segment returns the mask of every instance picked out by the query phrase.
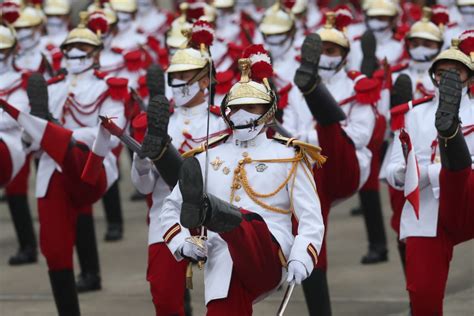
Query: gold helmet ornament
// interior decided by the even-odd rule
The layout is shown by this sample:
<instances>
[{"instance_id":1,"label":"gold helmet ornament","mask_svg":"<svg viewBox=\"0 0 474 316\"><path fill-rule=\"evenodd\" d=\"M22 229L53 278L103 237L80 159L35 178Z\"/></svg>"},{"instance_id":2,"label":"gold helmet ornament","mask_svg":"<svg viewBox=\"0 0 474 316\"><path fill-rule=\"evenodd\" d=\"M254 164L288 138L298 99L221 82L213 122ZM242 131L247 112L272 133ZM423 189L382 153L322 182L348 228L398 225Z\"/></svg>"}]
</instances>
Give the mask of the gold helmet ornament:
<instances>
[{"instance_id":1,"label":"gold helmet ornament","mask_svg":"<svg viewBox=\"0 0 474 316\"><path fill-rule=\"evenodd\" d=\"M166 72L169 73L167 74L192 70L200 70L196 74L190 81L185 84L189 85L195 83L207 75L213 74L212 60L210 56L209 47L211 46L214 39L214 31L213 27L209 22L202 20L197 20L192 26L191 30L184 32L187 37L187 47L178 49L171 58L170 64ZM168 85L174 87L171 80L171 76L168 76ZM214 83L214 78L211 78L211 83Z\"/></svg>"},{"instance_id":2,"label":"gold helmet ornament","mask_svg":"<svg viewBox=\"0 0 474 316\"><path fill-rule=\"evenodd\" d=\"M47 16L56 16L69 15L71 11L71 5L70 0L46 0L44 4L43 10L44 12Z\"/></svg>"},{"instance_id":3,"label":"gold helmet ornament","mask_svg":"<svg viewBox=\"0 0 474 316\"><path fill-rule=\"evenodd\" d=\"M432 14L432 10L427 7L423 7L423 16L421 20L413 24L409 31L407 35L407 39L419 38L437 42L442 44L443 40L443 34L440 28L435 24L431 22Z\"/></svg>"},{"instance_id":4,"label":"gold helmet ornament","mask_svg":"<svg viewBox=\"0 0 474 316\"><path fill-rule=\"evenodd\" d=\"M98 49L102 49L103 45L101 38L101 31L98 30L95 32L88 28L87 25L89 14L83 11L84 12L80 12L80 22L78 26L70 31L67 36L64 42L63 42L60 47L62 51L69 45L78 43L87 44L95 47Z\"/></svg>"},{"instance_id":5,"label":"gold helmet ornament","mask_svg":"<svg viewBox=\"0 0 474 316\"><path fill-rule=\"evenodd\" d=\"M110 4L113 10L117 12L121 12L128 13L132 14L136 12L138 8L136 0L110 0Z\"/></svg>"},{"instance_id":6,"label":"gold helmet ornament","mask_svg":"<svg viewBox=\"0 0 474 316\"><path fill-rule=\"evenodd\" d=\"M294 16L289 10L285 8L278 2L277 2L265 11L263 18L259 26L259 30L265 35L273 35L282 34L286 33L290 31L294 28L295 21Z\"/></svg>"},{"instance_id":7,"label":"gold helmet ornament","mask_svg":"<svg viewBox=\"0 0 474 316\"><path fill-rule=\"evenodd\" d=\"M435 73L436 65L441 61L454 61L460 63L466 67L470 71L471 75L474 73L474 64L469 55L468 55L459 49L460 40L456 38L452 39L452 43L450 48L445 50L438 55L434 60L433 64L429 70L430 76L436 87L437 84L435 80Z\"/></svg>"},{"instance_id":8,"label":"gold helmet ornament","mask_svg":"<svg viewBox=\"0 0 474 316\"><path fill-rule=\"evenodd\" d=\"M369 0L367 6L366 14L368 17L385 16L396 17L399 13L399 7L397 3L392 0Z\"/></svg>"},{"instance_id":9,"label":"gold helmet ornament","mask_svg":"<svg viewBox=\"0 0 474 316\"><path fill-rule=\"evenodd\" d=\"M217 9L228 9L233 8L235 4L235 0L216 0L212 1L212 6Z\"/></svg>"},{"instance_id":10,"label":"gold helmet ornament","mask_svg":"<svg viewBox=\"0 0 474 316\"><path fill-rule=\"evenodd\" d=\"M239 67L241 71L241 77L240 81L234 84L223 100L221 106L221 113L228 126L233 129L242 129L255 128L256 126L265 124L273 119L277 108L277 99L275 93L271 88L268 79L272 77L273 73L273 69L271 64L270 57L262 45L252 45L244 50L242 57L239 61ZM231 108L235 106L255 105L256 104L267 105L267 111L254 121L245 125L237 126L232 122L229 116Z\"/></svg>"},{"instance_id":11,"label":"gold helmet ornament","mask_svg":"<svg viewBox=\"0 0 474 316\"><path fill-rule=\"evenodd\" d=\"M102 4L101 4L100 0L96 0L91 4L87 7L87 11L90 15L94 12L100 11L103 12L107 21L108 25L113 25L117 23L118 21L117 15L115 11L111 8L110 4L106 2Z\"/></svg>"},{"instance_id":12,"label":"gold helmet ornament","mask_svg":"<svg viewBox=\"0 0 474 316\"><path fill-rule=\"evenodd\" d=\"M30 6L26 6L26 7L21 8L19 18L12 24L16 28L24 28L35 27L41 25L44 21L44 14L39 8Z\"/></svg>"},{"instance_id":13,"label":"gold helmet ornament","mask_svg":"<svg viewBox=\"0 0 474 316\"><path fill-rule=\"evenodd\" d=\"M166 33L166 46L173 49L184 48L187 44L188 38L182 33L192 28L192 24L187 21L186 14L188 7L189 7L187 3L180 3L180 12L181 12L180 16L175 19L171 24L170 29Z\"/></svg>"},{"instance_id":14,"label":"gold helmet ornament","mask_svg":"<svg viewBox=\"0 0 474 316\"><path fill-rule=\"evenodd\" d=\"M350 49L350 45L349 41L346 36L343 32L336 28L336 14L333 12L326 12L326 22L323 28L319 29L316 33L320 35L322 42L328 42L333 43L342 47L348 50Z\"/></svg>"}]
</instances>

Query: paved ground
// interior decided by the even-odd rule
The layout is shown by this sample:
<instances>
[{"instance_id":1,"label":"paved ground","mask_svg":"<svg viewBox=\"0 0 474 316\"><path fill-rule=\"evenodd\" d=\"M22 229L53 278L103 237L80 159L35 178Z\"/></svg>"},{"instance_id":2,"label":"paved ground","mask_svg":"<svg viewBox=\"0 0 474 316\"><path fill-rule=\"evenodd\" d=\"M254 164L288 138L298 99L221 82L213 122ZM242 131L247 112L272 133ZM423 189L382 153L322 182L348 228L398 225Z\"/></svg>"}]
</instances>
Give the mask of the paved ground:
<instances>
[{"instance_id":1,"label":"paved ground","mask_svg":"<svg viewBox=\"0 0 474 316\"><path fill-rule=\"evenodd\" d=\"M362 218L348 216L348 209L356 203L354 198L338 206L331 215L329 235L329 255L330 265L329 277L333 315L408 315L408 304L403 277L396 248L394 232L388 230L390 244L390 259L388 263L371 266L363 266L358 263L366 247L366 242ZM145 221L146 211L144 202L132 203L127 200L131 190L128 173L124 170L121 184L126 222L125 240L118 243L106 243L102 241L104 230L104 220L101 205L97 205L95 215L101 256L103 284L104 288L100 293L80 295L82 315L92 316L113 315L119 316L132 315L153 315L153 309L145 280L146 262L146 243L147 229ZM41 258L39 264L22 267L9 267L6 263L9 257L16 249L16 241L5 203L0 203L0 316L20 316L33 315L38 316L55 315L55 309L47 277L45 261ZM445 315L461 316L474 314L474 243L470 242L457 247L452 262L445 303ZM263 316L275 315L283 293L277 293L255 306L254 314ZM193 297L194 315L204 315L202 280L202 274L195 270ZM301 288L296 288L286 315L307 315ZM386 193L383 197L387 228L389 209ZM124 161L123 166L128 167L128 162ZM34 208L34 200L30 199Z\"/></svg>"}]
</instances>

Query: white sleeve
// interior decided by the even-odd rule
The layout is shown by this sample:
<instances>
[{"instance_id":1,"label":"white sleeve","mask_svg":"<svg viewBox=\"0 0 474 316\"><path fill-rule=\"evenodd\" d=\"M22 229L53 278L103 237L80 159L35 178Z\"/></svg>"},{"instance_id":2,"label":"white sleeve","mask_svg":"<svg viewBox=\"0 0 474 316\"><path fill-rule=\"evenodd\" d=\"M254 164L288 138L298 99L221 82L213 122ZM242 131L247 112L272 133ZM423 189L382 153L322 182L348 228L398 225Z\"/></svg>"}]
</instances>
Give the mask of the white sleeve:
<instances>
[{"instance_id":1,"label":"white sleeve","mask_svg":"<svg viewBox=\"0 0 474 316\"><path fill-rule=\"evenodd\" d=\"M393 144L390 157L386 169L386 178L388 183L394 188L398 190L404 190L404 184L396 183L395 176L396 172L406 164L405 161L402 149L402 146L399 137L399 132L397 131L394 136Z\"/></svg>"},{"instance_id":2,"label":"white sleeve","mask_svg":"<svg viewBox=\"0 0 474 316\"><path fill-rule=\"evenodd\" d=\"M316 187L311 171L303 162L299 162L294 183L287 186L293 206L294 214L298 220L298 234L295 238L288 261L296 260L302 262L305 266L309 274L314 268L315 263L317 263L317 257L320 252L324 235L324 227L319 198L317 194ZM291 163L288 167L291 168Z\"/></svg>"},{"instance_id":3,"label":"white sleeve","mask_svg":"<svg viewBox=\"0 0 474 316\"><path fill-rule=\"evenodd\" d=\"M343 124L342 128L346 133L350 137L354 144L356 149L360 149L367 146L371 140L375 125L375 118L374 109L369 105L362 105L355 103L357 104L352 105L352 109L350 110L350 114L346 122L348 123L345 127Z\"/></svg>"},{"instance_id":4,"label":"white sleeve","mask_svg":"<svg viewBox=\"0 0 474 316\"><path fill-rule=\"evenodd\" d=\"M161 212L161 218L159 230L165 232L163 238L170 251L179 262L182 258L179 252L186 239L190 236L189 230L181 226L180 221L180 213L182 202L182 196L178 185L176 185L172 192L164 201Z\"/></svg>"},{"instance_id":5,"label":"white sleeve","mask_svg":"<svg viewBox=\"0 0 474 316\"><path fill-rule=\"evenodd\" d=\"M131 176L132 182L137 190L142 194L146 195L152 193L158 178L158 174L154 169L151 161L147 158L143 159L139 158L137 154L134 152L131 172Z\"/></svg>"}]
</instances>

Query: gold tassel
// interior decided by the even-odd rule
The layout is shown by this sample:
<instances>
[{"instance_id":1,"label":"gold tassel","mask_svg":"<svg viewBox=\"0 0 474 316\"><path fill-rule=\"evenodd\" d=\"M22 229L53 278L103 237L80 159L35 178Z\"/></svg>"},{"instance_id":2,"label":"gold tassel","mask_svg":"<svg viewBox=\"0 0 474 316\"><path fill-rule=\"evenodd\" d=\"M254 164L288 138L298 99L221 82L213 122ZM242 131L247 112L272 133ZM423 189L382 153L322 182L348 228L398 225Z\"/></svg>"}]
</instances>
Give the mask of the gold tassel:
<instances>
[{"instance_id":1,"label":"gold tassel","mask_svg":"<svg viewBox=\"0 0 474 316\"><path fill-rule=\"evenodd\" d=\"M192 264L193 263L189 262L186 271L186 288L192 290L193 288L193 277Z\"/></svg>"}]
</instances>

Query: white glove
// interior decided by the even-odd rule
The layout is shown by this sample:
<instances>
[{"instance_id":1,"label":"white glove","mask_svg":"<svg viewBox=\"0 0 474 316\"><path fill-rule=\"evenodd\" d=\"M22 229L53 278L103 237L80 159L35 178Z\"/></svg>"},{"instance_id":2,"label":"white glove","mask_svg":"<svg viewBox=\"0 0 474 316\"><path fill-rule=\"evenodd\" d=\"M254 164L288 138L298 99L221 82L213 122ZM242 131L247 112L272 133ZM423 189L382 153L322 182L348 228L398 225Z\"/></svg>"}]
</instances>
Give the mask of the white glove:
<instances>
[{"instance_id":1,"label":"white glove","mask_svg":"<svg viewBox=\"0 0 474 316\"><path fill-rule=\"evenodd\" d=\"M288 274L287 281L288 283L295 282L297 283L295 284L301 284L301 282L309 276L309 274L306 269L306 268L303 263L297 260L293 260L288 263Z\"/></svg>"},{"instance_id":2,"label":"white glove","mask_svg":"<svg viewBox=\"0 0 474 316\"><path fill-rule=\"evenodd\" d=\"M187 239L181 248L180 252L182 257L190 259L192 261L206 261L207 259L207 255L208 251L207 242L202 240L202 244L201 247Z\"/></svg>"},{"instance_id":3,"label":"white glove","mask_svg":"<svg viewBox=\"0 0 474 316\"><path fill-rule=\"evenodd\" d=\"M405 165L401 165L395 172L394 175L394 179L395 181L398 186L404 186L405 183L406 167Z\"/></svg>"},{"instance_id":4,"label":"white glove","mask_svg":"<svg viewBox=\"0 0 474 316\"><path fill-rule=\"evenodd\" d=\"M133 159L133 165L139 176L147 175L152 167L152 164L150 160L147 158L145 158L141 159L135 152Z\"/></svg>"}]
</instances>

